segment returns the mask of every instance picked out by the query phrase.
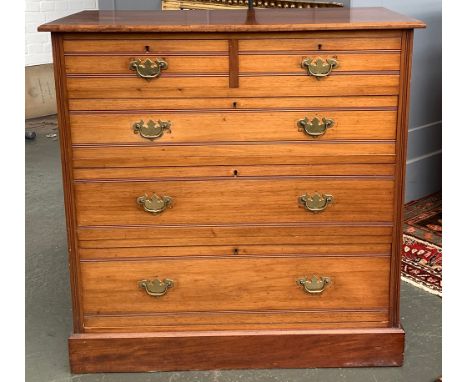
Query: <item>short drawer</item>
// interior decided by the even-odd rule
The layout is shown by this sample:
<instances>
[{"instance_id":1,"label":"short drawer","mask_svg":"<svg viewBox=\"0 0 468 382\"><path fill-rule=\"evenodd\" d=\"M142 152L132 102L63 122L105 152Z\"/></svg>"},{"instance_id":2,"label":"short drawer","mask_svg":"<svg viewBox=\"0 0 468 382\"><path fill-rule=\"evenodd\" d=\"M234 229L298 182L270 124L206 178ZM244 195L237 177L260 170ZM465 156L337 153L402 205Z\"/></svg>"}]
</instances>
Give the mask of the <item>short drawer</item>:
<instances>
[{"instance_id":1,"label":"short drawer","mask_svg":"<svg viewBox=\"0 0 468 382\"><path fill-rule=\"evenodd\" d=\"M78 226L115 225L171 225L175 224L200 225L213 225L243 223L256 224L347 222L393 222L393 180L360 178L348 179L327 179L299 177L239 179L234 178L211 180L194 180L147 182L77 182L75 186Z\"/></svg>"},{"instance_id":2,"label":"short drawer","mask_svg":"<svg viewBox=\"0 0 468 382\"><path fill-rule=\"evenodd\" d=\"M390 257L312 257L280 258L221 258L161 259L150 261L135 261L81 262L81 271L84 313L88 315L136 314L174 312L196 312L288 310L359 310L388 308Z\"/></svg>"},{"instance_id":3,"label":"short drawer","mask_svg":"<svg viewBox=\"0 0 468 382\"><path fill-rule=\"evenodd\" d=\"M132 113L124 114L71 112L70 119L73 144L103 143L151 142L158 143L197 142L282 141L339 140L395 140L397 111L344 111L324 110L319 113L305 111L282 111L247 112L240 111L186 112Z\"/></svg>"},{"instance_id":4,"label":"short drawer","mask_svg":"<svg viewBox=\"0 0 468 382\"><path fill-rule=\"evenodd\" d=\"M304 73L307 69L303 65L304 60L309 60L315 65L319 59L327 67L329 59L336 60L337 66L330 69L331 73L344 72L392 71L399 71L401 57L399 52L385 53L360 53L357 51L348 53L334 52L329 52L319 53L315 52L298 54L243 54L239 55L239 73Z\"/></svg>"}]
</instances>

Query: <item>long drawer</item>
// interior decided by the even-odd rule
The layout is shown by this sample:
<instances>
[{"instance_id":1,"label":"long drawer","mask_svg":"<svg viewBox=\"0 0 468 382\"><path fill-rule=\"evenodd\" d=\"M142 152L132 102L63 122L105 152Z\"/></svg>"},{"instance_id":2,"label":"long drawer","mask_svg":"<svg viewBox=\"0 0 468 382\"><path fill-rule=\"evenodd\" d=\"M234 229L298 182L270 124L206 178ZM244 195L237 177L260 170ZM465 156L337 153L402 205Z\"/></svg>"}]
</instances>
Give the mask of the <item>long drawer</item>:
<instances>
[{"instance_id":1,"label":"long drawer","mask_svg":"<svg viewBox=\"0 0 468 382\"><path fill-rule=\"evenodd\" d=\"M173 166L199 166L222 165L234 166L241 165L301 165L359 163L383 163L387 164L395 162L395 141L366 142L362 143L348 142L328 142L315 140L306 142L252 143L224 144L225 143L200 144L158 145L148 144L93 146L75 145L73 152L73 167L78 168L131 168Z\"/></svg>"},{"instance_id":2,"label":"long drawer","mask_svg":"<svg viewBox=\"0 0 468 382\"><path fill-rule=\"evenodd\" d=\"M145 112L124 114L100 113L71 113L70 118L72 142L76 144L144 142L153 141L157 143L237 141L296 141L325 140L390 140L395 139L397 111L344 111L324 110L320 113L304 111L291 112L273 111L244 112L240 111L224 112L220 111L206 112L169 112L151 113Z\"/></svg>"},{"instance_id":3,"label":"long drawer","mask_svg":"<svg viewBox=\"0 0 468 382\"><path fill-rule=\"evenodd\" d=\"M170 98L148 99L144 98L118 99L107 98L101 99L69 99L69 107L71 111L100 110L113 111L158 110L162 111L175 110L196 111L210 109L219 111L226 110L248 110L252 109L281 110L289 111L299 109L306 109L310 111L321 111L325 109L348 110L396 110L398 103L398 96L383 96L323 97L310 95L298 97L274 97L270 93L270 97L252 98L239 97L233 98Z\"/></svg>"},{"instance_id":4,"label":"long drawer","mask_svg":"<svg viewBox=\"0 0 468 382\"><path fill-rule=\"evenodd\" d=\"M162 74L160 78L149 81L131 76L122 78L105 76L71 77L67 79L68 96L72 99L79 98L153 98L157 99L170 97L175 98L198 97L269 97L273 94L278 97L289 96L346 96L377 95L397 95L399 91L400 78L399 74L382 74L343 74L335 73L322 80L318 80L305 75L240 75L238 88L229 88L229 77L225 75L183 76L169 75Z\"/></svg>"},{"instance_id":5,"label":"long drawer","mask_svg":"<svg viewBox=\"0 0 468 382\"><path fill-rule=\"evenodd\" d=\"M140 226L126 227L118 226L78 227L77 232L82 257L90 258L107 257L146 257L187 255L191 254L202 255L242 254L253 255L273 253L282 255L309 252L322 254L326 251L356 253L348 246L358 246L358 251L374 254L385 252L382 247L392 242L393 226L389 223L344 223L340 224L273 224L265 225L245 224L213 226ZM205 250L209 244L210 251ZM212 246L218 246L215 251ZM276 249L271 249L272 244Z\"/></svg>"},{"instance_id":6,"label":"long drawer","mask_svg":"<svg viewBox=\"0 0 468 382\"><path fill-rule=\"evenodd\" d=\"M219 224L247 223L254 224L291 223L352 222L391 222L393 218L393 194L394 182L390 179L328 179L296 177L243 179L231 178L219 180L196 180L145 182L115 182L75 183L78 226L108 225L128 225ZM167 197L173 201L168 205ZM150 213L161 209L161 213Z\"/></svg>"},{"instance_id":7,"label":"long drawer","mask_svg":"<svg viewBox=\"0 0 468 382\"><path fill-rule=\"evenodd\" d=\"M390 258L386 257L340 257L250 258L226 258L159 259L154 261L135 261L81 262L81 271L83 294L83 309L85 314L106 314L184 312L290 310L317 310L336 309L340 310L388 308ZM311 280L315 275L318 280ZM300 284L299 279L306 279ZM329 281L323 283L325 277Z\"/></svg>"}]
</instances>

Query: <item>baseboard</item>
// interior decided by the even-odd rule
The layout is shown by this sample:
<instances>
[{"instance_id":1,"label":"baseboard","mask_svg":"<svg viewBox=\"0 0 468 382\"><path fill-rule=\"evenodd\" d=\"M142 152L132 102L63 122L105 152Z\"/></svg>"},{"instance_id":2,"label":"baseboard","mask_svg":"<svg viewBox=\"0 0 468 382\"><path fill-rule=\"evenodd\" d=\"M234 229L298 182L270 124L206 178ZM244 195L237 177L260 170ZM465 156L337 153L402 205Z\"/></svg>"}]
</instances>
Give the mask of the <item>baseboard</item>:
<instances>
[{"instance_id":1,"label":"baseboard","mask_svg":"<svg viewBox=\"0 0 468 382\"><path fill-rule=\"evenodd\" d=\"M184 332L101 334L74 334L69 339L69 349L72 373L170 371L224 369L345 367L401 366L403 361L404 343L404 331L400 328L383 328L379 329L304 330L235 331L227 332Z\"/></svg>"}]
</instances>

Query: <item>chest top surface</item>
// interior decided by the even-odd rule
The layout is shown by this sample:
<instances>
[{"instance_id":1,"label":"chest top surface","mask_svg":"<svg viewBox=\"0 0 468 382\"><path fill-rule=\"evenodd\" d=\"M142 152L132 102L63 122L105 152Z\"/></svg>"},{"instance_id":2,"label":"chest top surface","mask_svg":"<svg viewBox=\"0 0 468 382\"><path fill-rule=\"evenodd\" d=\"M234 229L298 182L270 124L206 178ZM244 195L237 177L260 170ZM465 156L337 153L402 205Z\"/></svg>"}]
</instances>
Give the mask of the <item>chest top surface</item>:
<instances>
[{"instance_id":1,"label":"chest top surface","mask_svg":"<svg viewBox=\"0 0 468 382\"><path fill-rule=\"evenodd\" d=\"M426 26L423 22L397 13L384 8L367 8L333 9L326 8L310 9L296 9L214 10L162 11L83 11L39 26L38 31L61 32L254 32L337 30L374 29L405 29L420 28Z\"/></svg>"}]
</instances>

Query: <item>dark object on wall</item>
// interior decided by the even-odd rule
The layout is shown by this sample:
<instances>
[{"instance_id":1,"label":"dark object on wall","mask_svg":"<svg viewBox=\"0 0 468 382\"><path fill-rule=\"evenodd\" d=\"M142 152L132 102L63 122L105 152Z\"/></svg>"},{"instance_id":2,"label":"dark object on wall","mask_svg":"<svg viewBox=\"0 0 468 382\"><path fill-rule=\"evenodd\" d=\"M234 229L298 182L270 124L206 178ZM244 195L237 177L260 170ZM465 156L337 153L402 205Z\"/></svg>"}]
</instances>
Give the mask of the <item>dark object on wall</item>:
<instances>
[{"instance_id":1,"label":"dark object on wall","mask_svg":"<svg viewBox=\"0 0 468 382\"><path fill-rule=\"evenodd\" d=\"M202 9L225 9L254 8L307 8L340 8L349 5L349 1L327 1L305 0L162 0L162 10L179 10Z\"/></svg>"}]
</instances>

